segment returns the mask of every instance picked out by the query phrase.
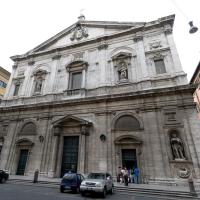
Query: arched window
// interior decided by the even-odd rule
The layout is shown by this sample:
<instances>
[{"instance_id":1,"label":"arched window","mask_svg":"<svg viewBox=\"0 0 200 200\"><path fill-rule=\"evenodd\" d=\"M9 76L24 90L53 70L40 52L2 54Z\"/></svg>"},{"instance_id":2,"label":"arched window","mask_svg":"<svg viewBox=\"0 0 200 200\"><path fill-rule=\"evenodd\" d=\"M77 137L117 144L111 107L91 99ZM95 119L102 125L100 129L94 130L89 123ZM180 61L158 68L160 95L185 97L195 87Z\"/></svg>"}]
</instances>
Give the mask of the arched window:
<instances>
[{"instance_id":1,"label":"arched window","mask_svg":"<svg viewBox=\"0 0 200 200\"><path fill-rule=\"evenodd\" d=\"M36 129L36 125L34 123L30 122L28 123L26 123L23 127L20 133L18 134L23 135L36 135L37 133Z\"/></svg>"},{"instance_id":2,"label":"arched window","mask_svg":"<svg viewBox=\"0 0 200 200\"><path fill-rule=\"evenodd\" d=\"M138 120L134 117L129 115L124 115L117 119L117 121L116 121L114 129L117 131L135 131L140 129L140 124Z\"/></svg>"}]
</instances>

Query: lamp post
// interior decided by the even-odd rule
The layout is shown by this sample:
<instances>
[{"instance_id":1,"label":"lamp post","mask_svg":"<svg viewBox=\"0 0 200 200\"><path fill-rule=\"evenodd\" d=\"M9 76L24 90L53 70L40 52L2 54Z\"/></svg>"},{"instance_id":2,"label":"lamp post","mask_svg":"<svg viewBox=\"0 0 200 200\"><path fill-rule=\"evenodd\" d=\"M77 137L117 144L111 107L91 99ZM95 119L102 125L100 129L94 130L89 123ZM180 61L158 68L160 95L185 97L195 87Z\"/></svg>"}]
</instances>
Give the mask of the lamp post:
<instances>
[{"instance_id":1,"label":"lamp post","mask_svg":"<svg viewBox=\"0 0 200 200\"><path fill-rule=\"evenodd\" d=\"M193 21L191 21L189 22L190 28L189 33L192 34L198 31L198 28L197 27L193 25Z\"/></svg>"},{"instance_id":2,"label":"lamp post","mask_svg":"<svg viewBox=\"0 0 200 200\"><path fill-rule=\"evenodd\" d=\"M198 29L197 27L193 25L193 21L189 21L188 17L187 16L183 11L178 5L175 0L171 0L171 1L174 5L180 12L189 22L190 27L189 32L191 34L195 33L199 30Z\"/></svg>"}]
</instances>

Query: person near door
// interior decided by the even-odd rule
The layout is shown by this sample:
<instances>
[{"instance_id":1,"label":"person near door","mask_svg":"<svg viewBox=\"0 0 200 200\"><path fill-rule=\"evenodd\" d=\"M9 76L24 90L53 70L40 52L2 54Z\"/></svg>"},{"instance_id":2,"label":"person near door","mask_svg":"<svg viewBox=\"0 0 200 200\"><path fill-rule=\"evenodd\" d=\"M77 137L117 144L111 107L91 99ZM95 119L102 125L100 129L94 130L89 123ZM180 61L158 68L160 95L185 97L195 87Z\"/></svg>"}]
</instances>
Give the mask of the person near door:
<instances>
[{"instance_id":1,"label":"person near door","mask_svg":"<svg viewBox=\"0 0 200 200\"><path fill-rule=\"evenodd\" d=\"M124 185L127 186L128 186L128 171L126 167L124 169Z\"/></svg>"},{"instance_id":2,"label":"person near door","mask_svg":"<svg viewBox=\"0 0 200 200\"><path fill-rule=\"evenodd\" d=\"M130 179L131 179L131 183L134 183L134 166L131 170Z\"/></svg>"},{"instance_id":3,"label":"person near door","mask_svg":"<svg viewBox=\"0 0 200 200\"><path fill-rule=\"evenodd\" d=\"M134 182L138 184L139 183L139 179L140 171L138 167L137 166L134 170L134 176L135 178Z\"/></svg>"}]
</instances>

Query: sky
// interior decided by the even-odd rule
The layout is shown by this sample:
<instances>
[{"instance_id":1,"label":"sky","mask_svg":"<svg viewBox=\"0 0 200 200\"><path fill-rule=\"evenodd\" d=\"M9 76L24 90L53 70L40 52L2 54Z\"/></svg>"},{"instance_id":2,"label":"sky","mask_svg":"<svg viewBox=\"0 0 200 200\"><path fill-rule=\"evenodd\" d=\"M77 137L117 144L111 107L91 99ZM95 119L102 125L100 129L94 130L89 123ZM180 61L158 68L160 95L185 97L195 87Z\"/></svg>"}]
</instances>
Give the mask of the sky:
<instances>
[{"instance_id":1,"label":"sky","mask_svg":"<svg viewBox=\"0 0 200 200\"><path fill-rule=\"evenodd\" d=\"M182 65L183 69L188 75L188 79L189 81L200 60L200 11L199 13L200 4L200 0L72 0L0 0L0 66L1 66L11 72L12 68L13 62L10 58L11 56L23 54L32 49L56 34L76 22L81 11L85 15L86 20L109 21L120 21L143 22L153 21L161 17L167 16L172 14L176 15L173 33L175 42ZM189 21L193 21L195 26L199 28L198 32L189 35Z\"/></svg>"}]
</instances>

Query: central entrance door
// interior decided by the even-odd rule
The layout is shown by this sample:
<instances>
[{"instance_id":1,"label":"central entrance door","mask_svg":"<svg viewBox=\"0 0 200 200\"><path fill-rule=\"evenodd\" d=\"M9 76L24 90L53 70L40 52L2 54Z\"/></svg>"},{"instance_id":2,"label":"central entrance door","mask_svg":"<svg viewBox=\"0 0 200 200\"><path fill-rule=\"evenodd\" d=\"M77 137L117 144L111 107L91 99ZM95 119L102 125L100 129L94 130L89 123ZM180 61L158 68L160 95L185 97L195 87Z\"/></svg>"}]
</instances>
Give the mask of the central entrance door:
<instances>
[{"instance_id":1,"label":"central entrance door","mask_svg":"<svg viewBox=\"0 0 200 200\"><path fill-rule=\"evenodd\" d=\"M20 151L20 155L18 164L17 171L16 175L24 175L26 165L28 156L28 149L21 149Z\"/></svg>"},{"instance_id":2,"label":"central entrance door","mask_svg":"<svg viewBox=\"0 0 200 200\"><path fill-rule=\"evenodd\" d=\"M137 167L137 160L136 153L136 149L122 149L122 163L123 167L126 167L128 169L132 169L136 167Z\"/></svg>"},{"instance_id":3,"label":"central entrance door","mask_svg":"<svg viewBox=\"0 0 200 200\"><path fill-rule=\"evenodd\" d=\"M66 173L70 171L75 172L77 172L78 154L79 140L79 136L66 136L68 137L64 137L63 153L62 162L61 173L61 177Z\"/></svg>"}]
</instances>

